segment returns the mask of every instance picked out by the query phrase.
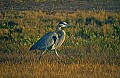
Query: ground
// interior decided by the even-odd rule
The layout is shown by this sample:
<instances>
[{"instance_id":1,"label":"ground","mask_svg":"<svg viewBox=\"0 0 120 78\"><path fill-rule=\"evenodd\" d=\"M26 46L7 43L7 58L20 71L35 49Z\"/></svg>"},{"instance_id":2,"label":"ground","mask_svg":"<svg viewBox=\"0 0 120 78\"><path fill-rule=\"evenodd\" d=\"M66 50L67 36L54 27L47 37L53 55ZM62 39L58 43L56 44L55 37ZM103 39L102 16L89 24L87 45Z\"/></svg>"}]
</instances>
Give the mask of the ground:
<instances>
[{"instance_id":1,"label":"ground","mask_svg":"<svg viewBox=\"0 0 120 78\"><path fill-rule=\"evenodd\" d=\"M24 0L1 0L0 5L0 77L3 78L40 78L120 78L120 22L120 10L119 1L107 0L109 1L100 0L102 1L96 0L86 0L88 1L76 0L63 1L57 0L48 1L44 0L28 0L30 1ZM66 33L66 38L62 46L57 49L59 55L63 61L58 60L56 55L54 51L47 51L43 57L40 61L38 60L39 56L43 51L30 51L30 47L46 33L50 31L54 31L57 25L60 21L64 21L70 24L71 27L64 29Z\"/></svg>"}]
</instances>

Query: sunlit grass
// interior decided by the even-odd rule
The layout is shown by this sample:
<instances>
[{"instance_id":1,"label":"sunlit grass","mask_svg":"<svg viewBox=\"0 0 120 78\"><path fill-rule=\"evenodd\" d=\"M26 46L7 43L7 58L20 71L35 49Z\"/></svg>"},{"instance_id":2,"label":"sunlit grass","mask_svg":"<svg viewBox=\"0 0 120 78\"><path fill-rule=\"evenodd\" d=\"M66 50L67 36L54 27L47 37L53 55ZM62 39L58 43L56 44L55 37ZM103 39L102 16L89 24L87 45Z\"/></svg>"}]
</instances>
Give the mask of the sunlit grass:
<instances>
[{"instance_id":1,"label":"sunlit grass","mask_svg":"<svg viewBox=\"0 0 120 78\"><path fill-rule=\"evenodd\" d=\"M40 11L6 11L0 13L0 46L1 44L0 51L0 75L2 78L11 77L16 77L20 78L24 77L33 78L90 78L88 77L95 78L118 78L120 77L119 72L120 74L120 63L119 59L120 55L120 40L119 42L120 36L120 15L119 13L115 13L103 11L95 12L97 11L84 11L66 12L56 12L58 11L52 12L48 11L44 12ZM39 56L42 51L36 51L30 52L29 49L33 44L47 32L52 31L54 31L57 25L60 21L64 21L68 22L71 26L71 27L67 29L63 29L66 31L66 39L62 46L58 49L58 53L61 57L64 62L58 63L58 61L57 57L54 52L55 51L48 51L43 57L41 61L37 61ZM90 21L92 22L88 21L86 26L86 18L91 19L91 17L94 18ZM102 24L98 23L101 22Z\"/></svg>"},{"instance_id":2,"label":"sunlit grass","mask_svg":"<svg viewBox=\"0 0 120 78\"><path fill-rule=\"evenodd\" d=\"M38 64L34 62L22 63L21 64L17 63L14 64L10 62L5 63L1 64L0 65L0 73L2 74L0 74L2 78L10 77L11 78L15 77L19 78L23 77L32 78L55 78L53 77L62 78L78 78L82 77L86 78L90 77L95 78L105 78L103 77L110 78L119 78L119 76L120 68L117 66L103 65L86 63L78 64L73 63L69 64L64 64L52 63L44 62L46 63L41 62Z\"/></svg>"}]
</instances>

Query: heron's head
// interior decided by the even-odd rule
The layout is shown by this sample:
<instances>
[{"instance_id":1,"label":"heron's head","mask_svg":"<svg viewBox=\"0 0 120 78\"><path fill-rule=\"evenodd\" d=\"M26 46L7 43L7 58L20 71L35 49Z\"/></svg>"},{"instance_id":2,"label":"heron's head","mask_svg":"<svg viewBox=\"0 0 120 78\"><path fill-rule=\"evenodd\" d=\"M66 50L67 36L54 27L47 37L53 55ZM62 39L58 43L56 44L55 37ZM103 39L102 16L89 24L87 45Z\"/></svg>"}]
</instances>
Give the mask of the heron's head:
<instances>
[{"instance_id":1,"label":"heron's head","mask_svg":"<svg viewBox=\"0 0 120 78\"><path fill-rule=\"evenodd\" d=\"M70 25L65 22L61 22L57 25L57 29L60 30L62 29L60 28L70 27Z\"/></svg>"}]
</instances>

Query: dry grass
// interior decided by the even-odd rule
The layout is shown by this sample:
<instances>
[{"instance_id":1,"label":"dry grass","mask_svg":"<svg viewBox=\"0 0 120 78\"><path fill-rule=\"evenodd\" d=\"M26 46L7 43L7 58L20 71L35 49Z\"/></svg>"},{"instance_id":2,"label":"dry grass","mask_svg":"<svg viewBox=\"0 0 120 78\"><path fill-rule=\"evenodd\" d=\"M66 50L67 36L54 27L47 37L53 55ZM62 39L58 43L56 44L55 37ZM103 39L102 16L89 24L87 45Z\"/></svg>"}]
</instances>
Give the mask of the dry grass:
<instances>
[{"instance_id":1,"label":"dry grass","mask_svg":"<svg viewBox=\"0 0 120 78\"><path fill-rule=\"evenodd\" d=\"M107 65L93 64L86 63L78 64L73 63L69 64L65 64L61 63L62 64L54 63L42 62L38 63L34 62L22 63L21 64L17 63L14 64L10 62L5 62L7 63L1 63L0 66L0 72L1 78L8 78L6 77L13 78L119 78L120 76L120 67L116 66L112 66L105 64Z\"/></svg>"},{"instance_id":2,"label":"dry grass","mask_svg":"<svg viewBox=\"0 0 120 78\"><path fill-rule=\"evenodd\" d=\"M8 11L4 12L0 12L0 21L2 21L2 26L7 26L5 22L13 21L18 23L18 25L10 29L11 28L0 28L0 44L2 45L0 48L0 77L3 78L119 78L120 76L120 63L119 58L120 54L119 33L119 25L117 21L116 23L109 25L111 24L104 24L100 27L96 25L90 25L86 26L85 23L85 19L92 16L99 20L103 22L107 17L112 16L118 21L120 18L120 13L114 13L103 11L96 12L94 11L87 11L65 12L54 12L28 11L19 11L21 12L13 11ZM39 52L34 52L30 53L29 49L32 45L35 42L44 34L49 31L52 31L56 26L59 21L66 21L71 24L71 28L67 29L65 29L66 33L67 33L65 42L63 44L58 50L59 55L61 56L64 61L59 64L56 55L48 52L38 64L37 61L38 63ZM22 29L22 33L17 32L13 32L15 28L20 29ZM76 24L76 21L80 18L84 19L82 24L78 22ZM84 32L88 37L82 37L80 34ZM118 28L115 30L113 29L114 26ZM94 35L96 31L98 35ZM6 34L8 38L7 40L6 38ZM40 53L42 52L41 50Z\"/></svg>"}]
</instances>

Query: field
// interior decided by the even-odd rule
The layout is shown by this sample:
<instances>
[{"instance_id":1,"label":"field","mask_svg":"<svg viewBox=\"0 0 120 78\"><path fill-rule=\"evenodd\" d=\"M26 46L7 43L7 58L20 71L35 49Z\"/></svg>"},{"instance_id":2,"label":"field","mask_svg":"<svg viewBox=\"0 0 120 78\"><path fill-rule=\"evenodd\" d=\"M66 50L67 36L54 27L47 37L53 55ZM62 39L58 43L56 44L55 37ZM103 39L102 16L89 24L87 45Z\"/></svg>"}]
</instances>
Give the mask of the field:
<instances>
[{"instance_id":1,"label":"field","mask_svg":"<svg viewBox=\"0 0 120 78\"><path fill-rule=\"evenodd\" d=\"M113 12L108 9L108 11L102 10L89 10L88 8L85 10L61 10L56 10L57 6L52 12L49 8L45 8L45 10L30 10L32 9L24 10L26 9L20 10L19 8L21 7L16 7L11 10L10 8L6 10L2 10L2 8L0 8L1 9L0 14L0 78L120 78L120 15L119 10L118 8L117 13L115 9ZM70 24L72 26L64 29L66 33L66 37L65 41L61 47L57 49L58 53L62 59L64 61L59 62L56 55L55 55L54 51L47 51L47 52L40 61L38 60L39 56L42 52L43 51L29 51L30 47L46 33L50 31L54 31L57 25L60 21L64 21ZM24 4L23 0L19 1L13 0L15 3L19 3ZM4 0L1 4L6 5ZM40 1L42 2L46 2L47 3L45 0ZM39 2L39 0L35 0L35 1ZM9 7L11 7L10 4ZM54 1L53 2L55 5ZM34 3L37 4L36 2ZM46 6L47 7L50 5Z\"/></svg>"}]
</instances>

